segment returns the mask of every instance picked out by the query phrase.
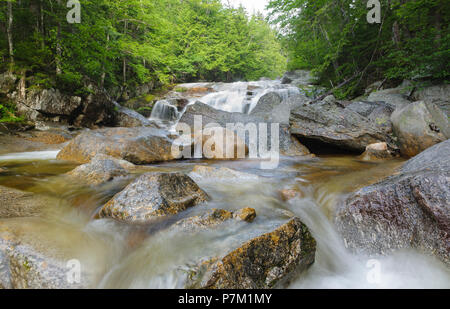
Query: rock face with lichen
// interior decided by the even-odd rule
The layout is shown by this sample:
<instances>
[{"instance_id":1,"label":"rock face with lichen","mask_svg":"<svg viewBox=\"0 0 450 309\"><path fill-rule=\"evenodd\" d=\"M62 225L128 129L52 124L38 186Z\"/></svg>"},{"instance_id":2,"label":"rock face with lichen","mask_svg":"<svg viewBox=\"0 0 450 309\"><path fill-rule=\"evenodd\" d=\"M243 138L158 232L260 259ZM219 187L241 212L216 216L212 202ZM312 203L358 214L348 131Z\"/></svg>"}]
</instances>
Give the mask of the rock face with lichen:
<instances>
[{"instance_id":1,"label":"rock face with lichen","mask_svg":"<svg viewBox=\"0 0 450 309\"><path fill-rule=\"evenodd\" d=\"M81 181L90 185L99 185L110 181L118 177L124 177L128 176L130 170L134 169L136 167L131 163L101 154L93 158L90 163L85 164L79 166L66 174L72 178L77 179Z\"/></svg>"},{"instance_id":2,"label":"rock face with lichen","mask_svg":"<svg viewBox=\"0 0 450 309\"><path fill-rule=\"evenodd\" d=\"M224 167L216 168L216 167L196 165L192 171L189 176L195 180L211 179L220 180L228 180L247 181L258 180L259 176L252 174L241 172L231 169Z\"/></svg>"},{"instance_id":3,"label":"rock face with lichen","mask_svg":"<svg viewBox=\"0 0 450 309\"><path fill-rule=\"evenodd\" d=\"M87 163L98 154L104 154L116 158L125 160L135 164L148 164L157 162L173 160L178 154L172 153L172 140L165 131L153 128L141 127L135 128L110 128L90 131L82 133L70 142L67 146L62 149L58 155L58 159L83 163Z\"/></svg>"},{"instance_id":4,"label":"rock face with lichen","mask_svg":"<svg viewBox=\"0 0 450 309\"><path fill-rule=\"evenodd\" d=\"M122 191L115 195L101 210L99 216L105 218L112 218L123 222L141 224L149 222L154 218L167 216L176 214L196 205L208 200L207 194L202 190L198 186L191 178L183 174L177 173L147 173L138 178L130 184Z\"/></svg>"},{"instance_id":5,"label":"rock face with lichen","mask_svg":"<svg viewBox=\"0 0 450 309\"><path fill-rule=\"evenodd\" d=\"M315 258L316 242L305 225L298 218L294 218L273 231L250 240L236 249L223 256L204 260L190 270L190 275L186 288L227 289L264 289L284 286L294 276L308 269L314 262Z\"/></svg>"},{"instance_id":6,"label":"rock face with lichen","mask_svg":"<svg viewBox=\"0 0 450 309\"><path fill-rule=\"evenodd\" d=\"M446 141L430 148L406 163L402 168L399 173L376 184L366 187L351 195L337 211L336 224L339 231L344 237L345 245L357 252L373 255L386 254L394 250L405 248L416 248L426 253L436 256L449 266L450 264L450 141Z\"/></svg>"}]
</instances>

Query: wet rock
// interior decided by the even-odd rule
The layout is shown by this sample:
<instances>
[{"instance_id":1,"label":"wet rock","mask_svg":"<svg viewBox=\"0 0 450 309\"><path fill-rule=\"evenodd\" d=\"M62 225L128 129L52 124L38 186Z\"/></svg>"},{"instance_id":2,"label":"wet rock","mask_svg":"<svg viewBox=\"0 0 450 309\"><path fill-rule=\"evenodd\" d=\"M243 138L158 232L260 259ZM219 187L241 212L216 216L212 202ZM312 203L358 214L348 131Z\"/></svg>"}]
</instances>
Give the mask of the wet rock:
<instances>
[{"instance_id":1,"label":"wet rock","mask_svg":"<svg viewBox=\"0 0 450 309\"><path fill-rule=\"evenodd\" d=\"M99 185L110 181L118 177L126 177L130 174L128 173L136 167L133 164L123 160L121 160L111 157L105 155L99 154L92 159L90 163L82 165L67 173L71 177L79 180L90 185Z\"/></svg>"},{"instance_id":2,"label":"wet rock","mask_svg":"<svg viewBox=\"0 0 450 309\"><path fill-rule=\"evenodd\" d=\"M410 104L394 112L391 118L394 128L394 132L397 137L402 155L412 157L418 154L428 148L449 138L450 136L450 130L447 116L434 104L421 101Z\"/></svg>"},{"instance_id":3,"label":"wet rock","mask_svg":"<svg viewBox=\"0 0 450 309\"><path fill-rule=\"evenodd\" d=\"M174 224L170 229L174 231L186 233L196 233L201 231L210 230L233 218L233 213L222 209L213 209L202 214L195 216L183 219Z\"/></svg>"},{"instance_id":4,"label":"wet rock","mask_svg":"<svg viewBox=\"0 0 450 309\"><path fill-rule=\"evenodd\" d=\"M280 287L287 283L293 277L309 268L314 263L315 257L316 243L305 225L299 219L295 218L280 226L271 232L252 239L239 247L221 257L217 257L201 261L197 266L190 269L189 280L185 287L189 288L232 289L262 289Z\"/></svg>"},{"instance_id":5,"label":"wet rock","mask_svg":"<svg viewBox=\"0 0 450 309\"><path fill-rule=\"evenodd\" d=\"M253 222L256 217L256 213L255 209L246 207L248 208L245 208L241 209L233 214L233 217L238 220L248 222L250 223Z\"/></svg>"},{"instance_id":6,"label":"wet rock","mask_svg":"<svg viewBox=\"0 0 450 309\"><path fill-rule=\"evenodd\" d=\"M435 255L448 265L450 265L450 163L450 141L446 141L428 149L406 163L397 174L384 180L379 183L366 187L351 195L337 211L336 224L339 231L344 237L345 245L357 252L372 255L387 254L394 250L405 248L416 248L431 255Z\"/></svg>"},{"instance_id":7,"label":"wet rock","mask_svg":"<svg viewBox=\"0 0 450 309\"><path fill-rule=\"evenodd\" d=\"M241 172L231 169L224 167L219 168L208 166L203 166L197 165L189 175L189 176L195 180L213 179L218 180L237 180L239 181L258 180L259 176L252 174Z\"/></svg>"},{"instance_id":8,"label":"wet rock","mask_svg":"<svg viewBox=\"0 0 450 309\"><path fill-rule=\"evenodd\" d=\"M48 204L51 199L46 197L41 196L31 193L21 191L1 186L0 187L0 218L32 217L40 215L46 208Z\"/></svg>"},{"instance_id":9,"label":"wet rock","mask_svg":"<svg viewBox=\"0 0 450 309\"><path fill-rule=\"evenodd\" d=\"M390 152L386 143L379 143L375 144L367 145L366 150L361 156L361 159L365 161L369 161L384 160L393 158L393 156L391 152Z\"/></svg>"},{"instance_id":10,"label":"wet rock","mask_svg":"<svg viewBox=\"0 0 450 309\"><path fill-rule=\"evenodd\" d=\"M380 142L386 142L395 148L389 135L384 132L375 124L365 117L349 109L344 108L338 104L327 102L320 102L316 104L300 106L294 109L291 114L290 121L291 126L290 128L291 134L295 135L301 138L306 138L350 150L363 152L368 145Z\"/></svg>"},{"instance_id":11,"label":"wet rock","mask_svg":"<svg viewBox=\"0 0 450 309\"><path fill-rule=\"evenodd\" d=\"M419 101L425 101L431 103L433 103L446 113L447 117L448 117L450 110L450 84L442 84L438 85L435 85L427 87L420 87L414 92L412 96L414 100Z\"/></svg>"},{"instance_id":12,"label":"wet rock","mask_svg":"<svg viewBox=\"0 0 450 309\"><path fill-rule=\"evenodd\" d=\"M285 202L286 202L295 198L302 197L303 197L303 192L298 189L290 188L288 189L284 189L279 192L281 199Z\"/></svg>"},{"instance_id":13,"label":"wet rock","mask_svg":"<svg viewBox=\"0 0 450 309\"><path fill-rule=\"evenodd\" d=\"M91 238L69 227L60 225L55 229L52 224L37 218L31 219L14 219L0 220L0 288L9 289L69 289L94 288L96 284L101 278L103 270L99 265L104 265L107 257L96 251L99 247ZM77 266L77 262L81 264L79 277L75 274L70 277L70 270ZM82 239L82 248L67 239ZM56 230L59 236L55 237ZM84 250L84 254L79 253Z\"/></svg>"},{"instance_id":14,"label":"wet rock","mask_svg":"<svg viewBox=\"0 0 450 309\"><path fill-rule=\"evenodd\" d=\"M230 220L243 221L251 224L256 217L256 213L255 209L249 208L245 208L234 212L229 211L221 209L212 209L207 211L207 212L180 220L170 227L171 231L186 233L198 233L198 232L211 230L220 226L226 222L232 222Z\"/></svg>"},{"instance_id":15,"label":"wet rock","mask_svg":"<svg viewBox=\"0 0 450 309\"><path fill-rule=\"evenodd\" d=\"M254 146L258 147L258 141L250 141L248 135L244 129L248 126L255 126L257 129L260 124L267 124L268 136L267 136L269 144L272 139L272 132L271 127L272 123L265 120L259 117L240 113L233 113L217 110L207 105L197 101L195 104L189 105L180 120L179 124L185 124L189 126L194 133L194 122L195 116L201 116L203 128L208 125L216 124L220 127L226 128L227 124L236 125L240 124L243 126L238 126L243 130L237 129L233 130L241 139L245 140L250 152ZM280 152L285 155L296 156L308 155L310 154L308 150L291 136L289 130L288 126L279 126L275 124L276 127L279 128Z\"/></svg>"},{"instance_id":16,"label":"wet rock","mask_svg":"<svg viewBox=\"0 0 450 309\"><path fill-rule=\"evenodd\" d=\"M140 127L135 128L109 128L84 132L71 141L58 153L58 159L82 163L87 163L98 154L104 154L116 158L125 160L135 164L147 164L157 162L172 160L178 156L178 153L172 154L172 141L165 131L159 130L154 128Z\"/></svg>"},{"instance_id":17,"label":"wet rock","mask_svg":"<svg viewBox=\"0 0 450 309\"><path fill-rule=\"evenodd\" d=\"M44 131L34 131L30 132L27 134L22 135L24 138L30 141L42 143L48 145L58 145L66 142L72 139L72 135L62 130L48 130Z\"/></svg>"},{"instance_id":18,"label":"wet rock","mask_svg":"<svg viewBox=\"0 0 450 309\"><path fill-rule=\"evenodd\" d=\"M189 177L183 174L177 173L147 173L138 178L130 184L122 191L115 195L108 203L104 205L100 212L100 217L105 218L111 218L130 223L146 223L157 217L173 215L183 211L200 203L207 201L208 197L206 193L198 187L196 183Z\"/></svg>"}]
</instances>

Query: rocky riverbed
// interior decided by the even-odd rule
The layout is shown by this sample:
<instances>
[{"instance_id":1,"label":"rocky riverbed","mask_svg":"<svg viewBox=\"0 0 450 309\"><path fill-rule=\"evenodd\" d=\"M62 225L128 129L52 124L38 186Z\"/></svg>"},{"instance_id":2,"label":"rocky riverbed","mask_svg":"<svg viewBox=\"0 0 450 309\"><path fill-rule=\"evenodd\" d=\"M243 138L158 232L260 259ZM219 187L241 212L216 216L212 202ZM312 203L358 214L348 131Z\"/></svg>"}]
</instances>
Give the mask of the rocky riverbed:
<instances>
[{"instance_id":1,"label":"rocky riverbed","mask_svg":"<svg viewBox=\"0 0 450 309\"><path fill-rule=\"evenodd\" d=\"M369 98L352 102L339 101L330 96L318 102L298 86L311 87L308 74L292 72L279 81L227 84L183 84L183 91L168 96L149 120L123 109L127 116L127 126L89 130L53 125L38 130L0 134L0 288L275 288L279 287L360 288L450 287L449 254L450 215L448 117L439 98L414 102L405 97L400 103L401 89L383 90L383 103ZM183 124L195 131L194 118L203 115L203 126L213 123L222 128L228 123L279 125L280 158L276 169L261 168L261 158L187 158L173 152L172 146L178 138L176 128ZM249 155L253 146L259 147L261 143L236 130L233 134L246 145L244 154ZM379 280L369 280L374 263L380 266ZM223 149L236 156L236 144L228 145Z\"/></svg>"}]
</instances>

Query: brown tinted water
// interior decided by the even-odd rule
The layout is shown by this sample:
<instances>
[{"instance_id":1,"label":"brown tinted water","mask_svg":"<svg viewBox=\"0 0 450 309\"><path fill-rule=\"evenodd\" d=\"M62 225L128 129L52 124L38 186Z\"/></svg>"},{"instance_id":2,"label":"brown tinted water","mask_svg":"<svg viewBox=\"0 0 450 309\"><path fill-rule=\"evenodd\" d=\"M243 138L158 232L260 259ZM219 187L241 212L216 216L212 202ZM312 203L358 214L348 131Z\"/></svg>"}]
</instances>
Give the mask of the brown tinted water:
<instances>
[{"instance_id":1,"label":"brown tinted water","mask_svg":"<svg viewBox=\"0 0 450 309\"><path fill-rule=\"evenodd\" d=\"M49 197L47 206L39 218L0 219L0 229L13 229L27 241L38 242L45 248L56 250L66 258L80 260L83 266L96 276L93 287L110 288L171 288L182 287L187 267L202 257L222 254L232 246L269 230L284 220L290 212L298 216L310 229L318 243L316 262L308 272L291 284L292 288L331 288L450 287L450 274L440 262L413 251L405 251L380 259L382 281L375 284L367 280L367 275L370 270L367 266L368 258L353 255L345 249L333 226L333 213L338 204L351 192L393 174L404 162L397 160L375 163L363 162L352 156L344 155L302 159L284 158L276 170L260 170L258 161L180 161L145 167L143 171L190 172L195 165L225 166L236 170L262 176L255 180L237 180L205 179L197 182L211 197L211 201L187 212L184 216L202 212L206 208L220 208L230 210L251 207L256 209L258 216L253 224L228 224L225 228L192 235L180 235L164 228L170 222L161 222L154 227L148 226L133 227L110 220L95 220L95 215L99 208L137 175L97 187L89 187L69 179L64 174L74 168L73 164L52 159L57 153L40 152L0 156L0 167L4 169L0 176L0 185L31 192ZM286 188L293 188L301 192L301 196L289 202L282 202L278 192Z\"/></svg>"}]
</instances>

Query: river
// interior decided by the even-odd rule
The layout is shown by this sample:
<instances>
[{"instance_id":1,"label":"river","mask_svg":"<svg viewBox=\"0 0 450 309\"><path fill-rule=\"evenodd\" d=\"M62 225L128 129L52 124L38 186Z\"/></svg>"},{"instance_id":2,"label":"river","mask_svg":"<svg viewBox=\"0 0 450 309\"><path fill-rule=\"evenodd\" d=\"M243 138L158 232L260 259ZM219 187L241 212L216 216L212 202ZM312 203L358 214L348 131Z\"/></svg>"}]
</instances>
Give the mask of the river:
<instances>
[{"instance_id":1,"label":"river","mask_svg":"<svg viewBox=\"0 0 450 309\"><path fill-rule=\"evenodd\" d=\"M118 180L99 187L91 187L68 180L63 174L74 168L73 164L56 160L57 150L46 151L5 154L0 155L0 167L7 171L0 173L0 185L53 197L44 214L39 218L1 219L0 224L22 231L26 237L60 248L68 257L80 260L85 270L95 275L95 288L180 288L183 283L183 270L200 257L222 252L242 235L249 238L262 232L279 222L290 213L295 214L309 227L318 244L315 264L305 273L291 283L290 288L450 288L450 274L446 267L436 260L413 250L400 251L392 255L373 260L367 257L354 255L346 249L333 224L334 211L349 193L392 174L395 169L402 165L403 160L394 160L377 163L360 161L355 155L324 155L313 158L295 159L282 156L279 168L272 170L261 170L259 162L252 160L228 161L209 161L199 160L170 162L146 167L145 171L191 172L195 165L222 166L259 176L250 180L201 179L196 182L211 196L212 200L199 208L190 210L193 214L206 208L219 208L230 210L251 207L257 211L257 218L250 228L240 225L230 225L223 229L188 236L175 234L162 223L157 226L129 226L107 219L95 220L94 216L100 207L128 183L131 179ZM216 91L195 99L227 111L243 111L253 108L252 102L269 90L276 88L287 96L295 92L276 83L261 82L262 86L248 99L248 83L214 85ZM283 202L279 196L279 191L287 187L294 188L302 195L288 202ZM373 267L377 267L378 275L377 280L372 280Z\"/></svg>"}]
</instances>

